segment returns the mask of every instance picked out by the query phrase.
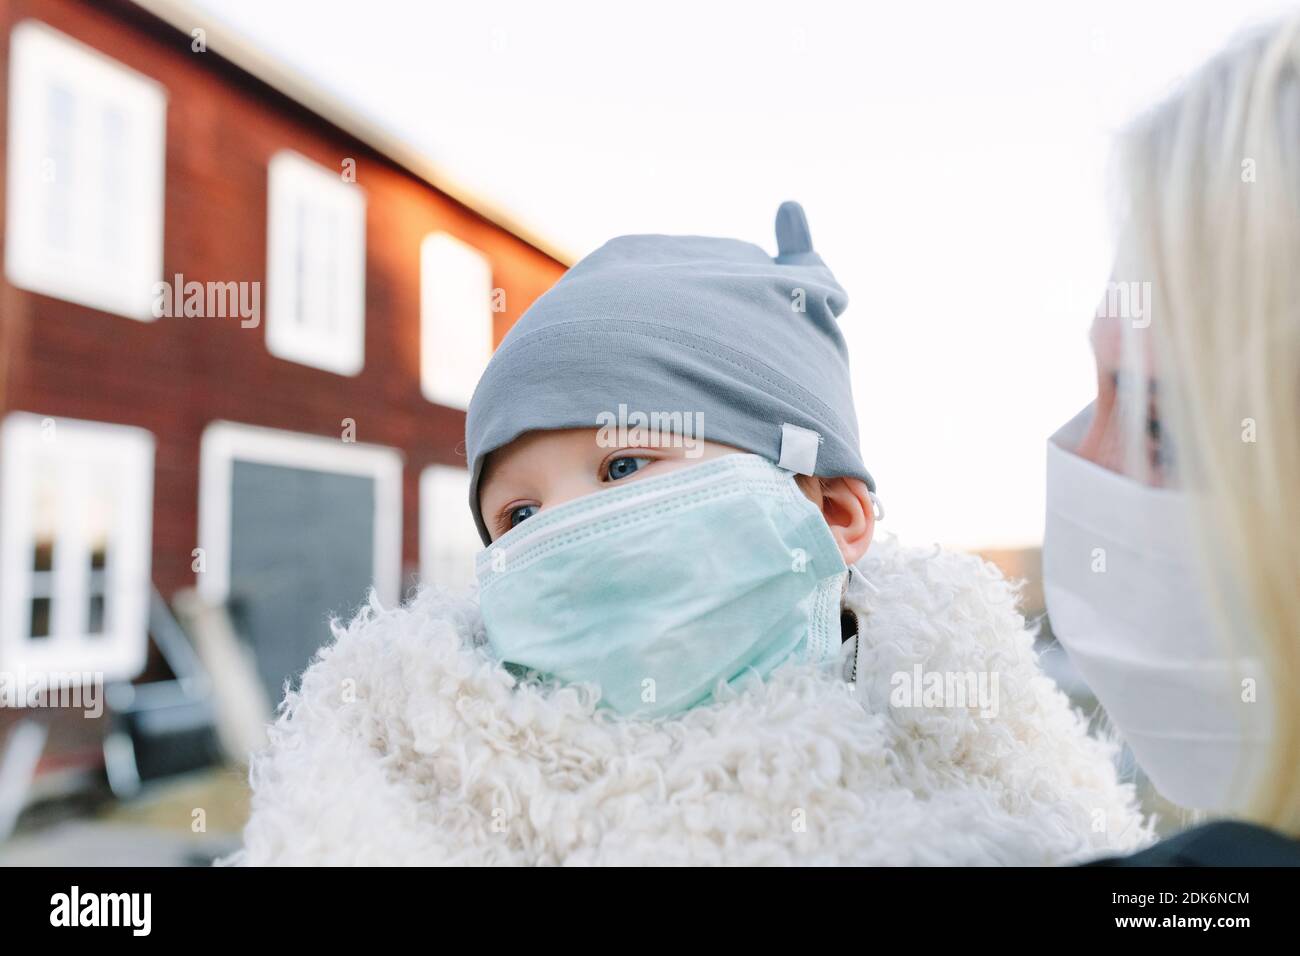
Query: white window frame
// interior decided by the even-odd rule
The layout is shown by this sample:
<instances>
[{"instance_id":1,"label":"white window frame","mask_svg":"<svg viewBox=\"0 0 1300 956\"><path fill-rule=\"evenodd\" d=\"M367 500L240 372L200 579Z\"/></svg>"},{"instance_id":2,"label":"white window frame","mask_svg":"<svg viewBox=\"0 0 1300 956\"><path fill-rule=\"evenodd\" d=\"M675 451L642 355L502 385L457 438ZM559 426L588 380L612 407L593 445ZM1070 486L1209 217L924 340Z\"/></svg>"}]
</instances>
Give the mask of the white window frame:
<instances>
[{"instance_id":1,"label":"white window frame","mask_svg":"<svg viewBox=\"0 0 1300 956\"><path fill-rule=\"evenodd\" d=\"M150 432L134 427L13 412L0 425L0 585L0 669L38 673L78 671L97 673L106 681L129 679L142 672L147 658L148 622L151 592L152 512L155 442ZM85 527L85 511L95 476L111 469L117 476L117 497L112 511L105 588L107 614L104 631L91 635L86 628L91 594L90 546ZM57 522L52 573L31 570L38 466L49 468L57 483ZM53 602L49 637L30 638L30 617L36 573L49 573Z\"/></svg>"},{"instance_id":2,"label":"white window frame","mask_svg":"<svg viewBox=\"0 0 1300 956\"><path fill-rule=\"evenodd\" d=\"M198 593L213 603L224 603L230 596L233 467L235 460L247 462L371 478L375 482L373 558L374 585L382 602L396 606L400 597L402 546L402 491L403 455L396 449L250 425L221 421L211 423L203 433L200 450L199 541L204 550L205 570L198 575Z\"/></svg>"},{"instance_id":3,"label":"white window frame","mask_svg":"<svg viewBox=\"0 0 1300 956\"><path fill-rule=\"evenodd\" d=\"M9 281L17 287L141 321L153 321L153 298L162 276L165 184L166 91L161 85L40 22L26 19L11 30L10 55L5 270ZM56 86L67 91L73 112L64 147L66 158L52 154L50 147L58 127L52 116L49 97ZM127 133L120 152L110 152L104 128L109 116L119 116ZM47 233L56 204L64 210L67 247L60 249Z\"/></svg>"},{"instance_id":4,"label":"white window frame","mask_svg":"<svg viewBox=\"0 0 1300 956\"><path fill-rule=\"evenodd\" d=\"M360 186L288 149L274 154L268 167L268 235L266 349L278 358L348 376L357 375L364 367L366 239L366 197ZM304 210L338 224L330 234L311 231L304 236L298 227ZM303 282L300 267L315 260L326 249L332 266L318 269ZM321 307L330 311L324 318L319 313ZM322 288L322 280L333 284Z\"/></svg>"},{"instance_id":5,"label":"white window frame","mask_svg":"<svg viewBox=\"0 0 1300 956\"><path fill-rule=\"evenodd\" d=\"M422 240L420 251L421 343L421 387L426 400L464 410L493 351L492 270L490 260L477 249L445 232L433 232Z\"/></svg>"},{"instance_id":6,"label":"white window frame","mask_svg":"<svg viewBox=\"0 0 1300 956\"><path fill-rule=\"evenodd\" d=\"M435 464L424 467L420 477L419 527L420 571L422 581L455 589L469 585L474 579L474 557L483 547L469 507L469 474L466 468ZM456 569L451 575L442 573L454 560Z\"/></svg>"}]
</instances>

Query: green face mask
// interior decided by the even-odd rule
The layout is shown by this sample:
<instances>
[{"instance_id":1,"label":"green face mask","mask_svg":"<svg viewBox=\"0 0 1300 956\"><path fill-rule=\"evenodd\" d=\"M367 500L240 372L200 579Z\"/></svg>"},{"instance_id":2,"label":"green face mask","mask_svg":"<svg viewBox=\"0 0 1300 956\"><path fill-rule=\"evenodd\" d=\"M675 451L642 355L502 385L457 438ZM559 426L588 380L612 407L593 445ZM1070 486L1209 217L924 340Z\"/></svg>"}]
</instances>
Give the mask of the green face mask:
<instances>
[{"instance_id":1,"label":"green face mask","mask_svg":"<svg viewBox=\"0 0 1300 956\"><path fill-rule=\"evenodd\" d=\"M802 494L792 474L753 454L731 454L680 470L582 497L527 519L480 553L477 564L482 612L490 645L501 660L569 683L588 682L600 685L602 703L621 713L651 717L677 713L710 699L717 686L751 673L764 676L793 655L808 661L829 660L839 651L840 596L848 569L819 510Z\"/></svg>"}]
</instances>

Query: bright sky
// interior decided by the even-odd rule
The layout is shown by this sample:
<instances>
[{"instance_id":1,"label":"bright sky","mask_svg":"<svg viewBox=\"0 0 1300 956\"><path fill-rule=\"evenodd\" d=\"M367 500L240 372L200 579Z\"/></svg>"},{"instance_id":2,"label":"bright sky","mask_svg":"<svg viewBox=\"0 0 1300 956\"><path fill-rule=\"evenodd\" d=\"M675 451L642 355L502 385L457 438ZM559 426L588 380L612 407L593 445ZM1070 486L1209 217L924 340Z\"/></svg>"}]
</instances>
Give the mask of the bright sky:
<instances>
[{"instance_id":1,"label":"bright sky","mask_svg":"<svg viewBox=\"0 0 1300 956\"><path fill-rule=\"evenodd\" d=\"M1287 10L1275 0L1091 0L1071 6L1029 2L869 4L660 2L652 5L513 2L416 3L393 0L200 0L198 4L426 153L460 181L565 248L584 255L612 235L637 232L699 233L749 239L773 251L772 218L781 199L798 199L807 210L815 243L853 300L842 320L852 353L863 450L888 511L884 526L911 542L987 548L1037 544L1042 530L1044 440L1090 399L1093 382L1085 332L1108 272L1111 243L1105 200L1110 137L1136 109L1152 101L1241 27Z\"/></svg>"}]
</instances>

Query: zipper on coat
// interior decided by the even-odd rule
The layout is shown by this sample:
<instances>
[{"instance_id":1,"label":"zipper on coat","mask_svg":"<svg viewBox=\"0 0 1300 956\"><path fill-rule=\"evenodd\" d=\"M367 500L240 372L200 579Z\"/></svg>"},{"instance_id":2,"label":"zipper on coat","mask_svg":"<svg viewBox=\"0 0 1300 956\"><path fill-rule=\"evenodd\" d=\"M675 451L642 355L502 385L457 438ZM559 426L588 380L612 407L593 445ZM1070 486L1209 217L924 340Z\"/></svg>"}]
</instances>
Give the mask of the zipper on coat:
<instances>
[{"instance_id":1,"label":"zipper on coat","mask_svg":"<svg viewBox=\"0 0 1300 956\"><path fill-rule=\"evenodd\" d=\"M845 607L842 611L851 616L854 624L854 643L851 671L847 681L855 684L857 675L863 635L862 636L861 620L857 612L851 608Z\"/></svg>"}]
</instances>

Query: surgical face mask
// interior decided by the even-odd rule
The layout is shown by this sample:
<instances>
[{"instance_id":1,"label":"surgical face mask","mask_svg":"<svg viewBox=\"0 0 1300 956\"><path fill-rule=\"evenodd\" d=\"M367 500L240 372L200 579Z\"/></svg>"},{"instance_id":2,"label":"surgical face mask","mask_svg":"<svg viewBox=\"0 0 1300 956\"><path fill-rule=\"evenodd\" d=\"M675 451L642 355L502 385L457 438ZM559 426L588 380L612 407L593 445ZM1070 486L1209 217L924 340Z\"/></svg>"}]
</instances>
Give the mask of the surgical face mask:
<instances>
[{"instance_id":1,"label":"surgical face mask","mask_svg":"<svg viewBox=\"0 0 1300 956\"><path fill-rule=\"evenodd\" d=\"M1043 558L1045 596L1052 630L1129 745L1138 763L1164 797L1186 808L1241 810L1265 758L1273 708L1259 660L1238 654L1219 635L1214 608L1206 598L1194 534L1195 515L1186 492L1144 485L1073 454L1093 415L1089 407L1050 439L1047 454L1047 514Z\"/></svg>"},{"instance_id":2,"label":"surgical face mask","mask_svg":"<svg viewBox=\"0 0 1300 956\"><path fill-rule=\"evenodd\" d=\"M807 661L833 661L840 647L840 597L848 569L819 510L802 494L792 474L753 454L730 454L700 464L584 496L528 518L492 544L477 559L481 607L490 646L501 660L568 683L589 682L600 686L602 703L621 713L650 717L677 713L709 699L718 685L752 674L764 677L790 657Z\"/></svg>"}]
</instances>

